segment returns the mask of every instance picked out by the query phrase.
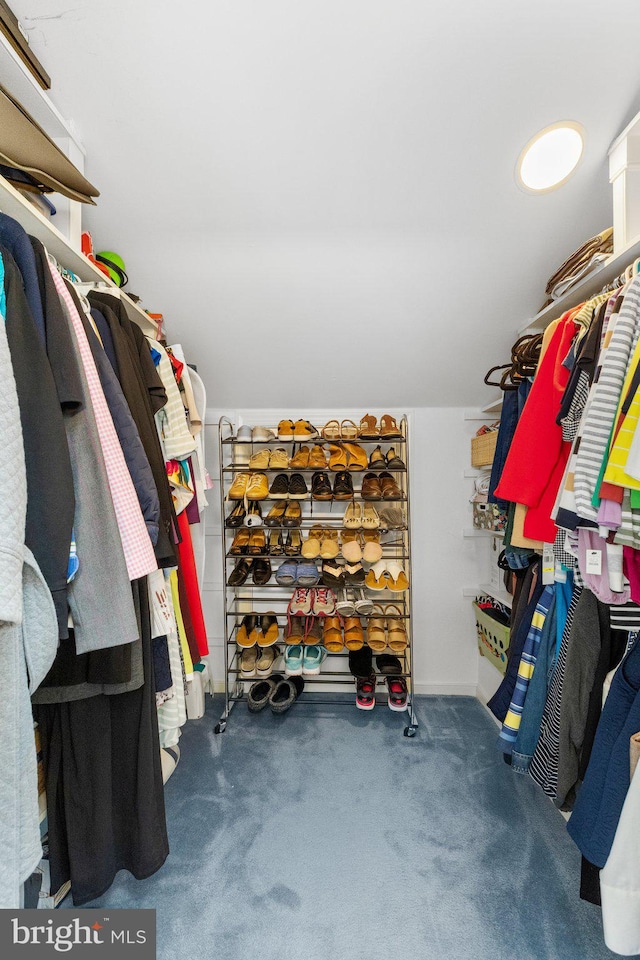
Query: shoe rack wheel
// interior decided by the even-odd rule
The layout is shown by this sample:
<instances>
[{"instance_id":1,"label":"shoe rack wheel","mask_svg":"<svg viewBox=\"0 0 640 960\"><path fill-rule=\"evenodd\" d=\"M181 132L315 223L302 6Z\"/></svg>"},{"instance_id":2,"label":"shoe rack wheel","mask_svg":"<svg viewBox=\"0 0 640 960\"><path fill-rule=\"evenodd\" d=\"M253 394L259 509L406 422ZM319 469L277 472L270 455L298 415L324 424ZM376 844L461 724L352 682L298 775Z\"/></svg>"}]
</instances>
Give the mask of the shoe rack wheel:
<instances>
[{"instance_id":1,"label":"shoe rack wheel","mask_svg":"<svg viewBox=\"0 0 640 960\"><path fill-rule=\"evenodd\" d=\"M214 734L221 734L226 730L227 722L226 720L222 720L218 722L214 728Z\"/></svg>"},{"instance_id":2,"label":"shoe rack wheel","mask_svg":"<svg viewBox=\"0 0 640 960\"><path fill-rule=\"evenodd\" d=\"M404 736L411 738L416 736L417 730L417 724L412 724L405 727L404 732Z\"/></svg>"}]
</instances>

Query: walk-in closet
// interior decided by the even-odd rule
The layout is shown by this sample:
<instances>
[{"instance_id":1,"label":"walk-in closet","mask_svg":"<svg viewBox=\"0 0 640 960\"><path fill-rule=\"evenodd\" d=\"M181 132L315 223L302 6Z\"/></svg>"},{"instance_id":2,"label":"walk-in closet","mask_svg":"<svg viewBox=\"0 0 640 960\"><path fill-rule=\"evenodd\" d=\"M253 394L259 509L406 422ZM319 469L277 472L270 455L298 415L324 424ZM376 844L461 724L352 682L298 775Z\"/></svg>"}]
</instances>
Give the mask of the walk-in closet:
<instances>
[{"instance_id":1,"label":"walk-in closet","mask_svg":"<svg viewBox=\"0 0 640 960\"><path fill-rule=\"evenodd\" d=\"M398 954L442 960L591 960L640 955L640 118L639 7L630 0L434 5L413 0L113 2L0 1L0 444L5 453L0 494L0 948L6 957L89 952L97 946L140 959L360 960Z\"/></svg>"}]
</instances>

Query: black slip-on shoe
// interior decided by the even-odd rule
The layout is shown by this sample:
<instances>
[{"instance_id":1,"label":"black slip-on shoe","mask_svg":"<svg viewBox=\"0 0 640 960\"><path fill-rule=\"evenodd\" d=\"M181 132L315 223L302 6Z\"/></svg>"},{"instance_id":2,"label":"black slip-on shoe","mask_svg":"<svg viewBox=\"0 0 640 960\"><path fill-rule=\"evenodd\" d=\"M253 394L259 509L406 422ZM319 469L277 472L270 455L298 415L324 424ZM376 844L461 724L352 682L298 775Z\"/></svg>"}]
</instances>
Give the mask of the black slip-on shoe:
<instances>
[{"instance_id":1,"label":"black slip-on shoe","mask_svg":"<svg viewBox=\"0 0 640 960\"><path fill-rule=\"evenodd\" d=\"M253 563L252 579L254 584L260 586L265 585L271 578L272 574L272 570L270 562L268 559L261 558L255 560Z\"/></svg>"},{"instance_id":2,"label":"black slip-on shoe","mask_svg":"<svg viewBox=\"0 0 640 960\"><path fill-rule=\"evenodd\" d=\"M228 586L235 587L243 585L246 581L252 569L253 564L253 560L247 558L243 558L237 563L229 577L228 582ZM254 569L254 578L255 576L255 567Z\"/></svg>"}]
</instances>

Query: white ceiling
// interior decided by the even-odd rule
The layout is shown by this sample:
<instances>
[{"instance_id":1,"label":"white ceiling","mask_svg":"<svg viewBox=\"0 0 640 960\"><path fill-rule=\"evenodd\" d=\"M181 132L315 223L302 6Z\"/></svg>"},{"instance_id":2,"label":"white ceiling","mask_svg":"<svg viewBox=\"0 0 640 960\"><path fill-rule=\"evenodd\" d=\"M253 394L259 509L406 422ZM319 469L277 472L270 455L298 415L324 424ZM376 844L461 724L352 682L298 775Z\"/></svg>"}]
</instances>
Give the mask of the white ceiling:
<instances>
[{"instance_id":1,"label":"white ceiling","mask_svg":"<svg viewBox=\"0 0 640 960\"><path fill-rule=\"evenodd\" d=\"M606 153L611 141L640 106L640 4L635 0L484 0L453 0L438 4L421 0L112 0L10 0L53 82L51 97L65 116L74 120L88 153L86 175L102 191L98 207L85 215L98 249L116 249L126 259L131 289L167 318L170 339L180 340L206 380L212 408L337 406L350 411L383 406L471 405L491 398L481 379L489 365L506 360L516 327L541 305L546 278L579 242L612 222ZM514 181L513 168L522 145L540 128L561 118L581 121L588 136L585 158L577 174L559 192L537 197L520 192Z\"/></svg>"}]
</instances>

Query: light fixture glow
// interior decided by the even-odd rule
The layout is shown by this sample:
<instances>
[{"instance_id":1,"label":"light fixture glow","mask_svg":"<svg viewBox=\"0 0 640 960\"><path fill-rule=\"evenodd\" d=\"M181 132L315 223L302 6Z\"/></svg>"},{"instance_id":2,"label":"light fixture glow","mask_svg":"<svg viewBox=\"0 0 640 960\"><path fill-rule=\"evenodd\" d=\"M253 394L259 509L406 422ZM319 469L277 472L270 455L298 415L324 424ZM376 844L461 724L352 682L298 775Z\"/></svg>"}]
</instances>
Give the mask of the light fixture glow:
<instances>
[{"instance_id":1,"label":"light fixture glow","mask_svg":"<svg viewBox=\"0 0 640 960\"><path fill-rule=\"evenodd\" d=\"M584 149L584 132L581 125L572 121L563 121L544 128L529 141L522 151L518 160L516 174L519 185L529 192L540 193L556 189L566 182L576 169L582 157Z\"/></svg>"}]
</instances>

